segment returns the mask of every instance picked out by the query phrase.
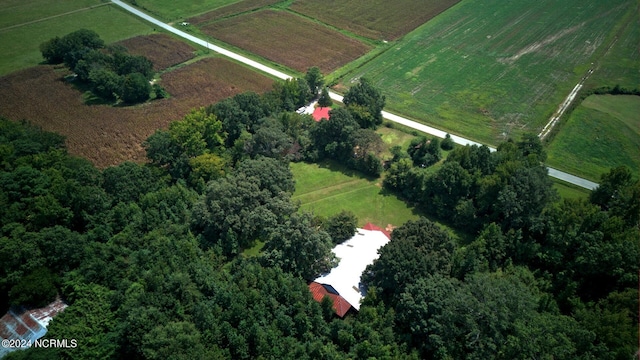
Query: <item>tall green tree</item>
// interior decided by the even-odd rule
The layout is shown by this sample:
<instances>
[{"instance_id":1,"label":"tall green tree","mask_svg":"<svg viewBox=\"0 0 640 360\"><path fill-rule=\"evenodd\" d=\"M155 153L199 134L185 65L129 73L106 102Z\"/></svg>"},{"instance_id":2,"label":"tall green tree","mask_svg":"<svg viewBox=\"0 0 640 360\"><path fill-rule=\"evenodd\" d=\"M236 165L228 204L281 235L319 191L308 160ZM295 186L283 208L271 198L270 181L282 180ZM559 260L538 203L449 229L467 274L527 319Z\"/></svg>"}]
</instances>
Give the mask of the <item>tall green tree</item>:
<instances>
[{"instance_id":1,"label":"tall green tree","mask_svg":"<svg viewBox=\"0 0 640 360\"><path fill-rule=\"evenodd\" d=\"M382 291L382 295L395 304L407 285L415 279L437 274L449 275L452 268L452 260L455 244L447 233L426 218L422 217L415 221L409 221L393 231L390 242L379 250L380 257L368 266L363 276L363 282L368 286L374 286Z\"/></svg>"},{"instance_id":2,"label":"tall green tree","mask_svg":"<svg viewBox=\"0 0 640 360\"><path fill-rule=\"evenodd\" d=\"M264 248L263 261L266 265L279 267L284 271L311 281L319 275L330 270L336 263L335 257L331 251L333 244L330 237L327 233L312 226L313 216L307 213L300 214L294 213L283 225L276 228L270 235Z\"/></svg>"},{"instance_id":3,"label":"tall green tree","mask_svg":"<svg viewBox=\"0 0 640 360\"><path fill-rule=\"evenodd\" d=\"M365 78L361 78L359 83L349 89L345 95L343 101L353 116L363 128L374 128L381 124L383 119L381 113L385 104L385 96L377 89L373 86L369 80Z\"/></svg>"},{"instance_id":4,"label":"tall green tree","mask_svg":"<svg viewBox=\"0 0 640 360\"><path fill-rule=\"evenodd\" d=\"M309 68L305 75L305 79L307 83L311 93L314 98L317 96L321 88L323 88L324 83L324 79L322 73L318 67L314 66L314 67Z\"/></svg>"}]
</instances>

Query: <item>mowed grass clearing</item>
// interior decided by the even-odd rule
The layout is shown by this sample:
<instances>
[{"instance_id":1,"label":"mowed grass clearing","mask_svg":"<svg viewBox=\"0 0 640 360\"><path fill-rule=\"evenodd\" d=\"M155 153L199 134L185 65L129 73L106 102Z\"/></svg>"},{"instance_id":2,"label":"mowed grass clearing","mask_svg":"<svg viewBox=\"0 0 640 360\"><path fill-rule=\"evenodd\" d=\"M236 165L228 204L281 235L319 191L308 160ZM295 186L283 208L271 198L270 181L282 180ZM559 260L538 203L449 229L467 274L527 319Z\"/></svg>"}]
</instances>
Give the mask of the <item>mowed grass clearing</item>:
<instances>
[{"instance_id":1,"label":"mowed grass clearing","mask_svg":"<svg viewBox=\"0 0 640 360\"><path fill-rule=\"evenodd\" d=\"M14 121L26 120L47 130L66 136L67 148L71 154L87 158L97 166L102 168L126 161L145 162L147 157L141 143L159 128L166 128L171 121L180 119L193 108L206 106L244 91L264 92L272 88L273 80L223 58L206 58L189 65L181 67L163 75L161 84L172 96L167 99L157 100L137 106L125 107L114 107L107 105L88 105L83 102L83 94L62 78L70 72L60 67L40 66L15 72L0 79L0 115Z\"/></svg>"},{"instance_id":2,"label":"mowed grass clearing","mask_svg":"<svg viewBox=\"0 0 640 360\"><path fill-rule=\"evenodd\" d=\"M417 219L419 215L409 206L404 202L381 188L381 179L370 179L333 162L324 162L320 164L310 164L302 163L291 163L290 167L296 181L296 190L293 196L293 201L300 201L302 210L309 211L321 216L329 216L334 215L343 210L352 211L358 218L358 225L362 226L370 222L385 228L389 224L399 226L411 219Z\"/></svg>"},{"instance_id":3,"label":"mowed grass clearing","mask_svg":"<svg viewBox=\"0 0 640 360\"><path fill-rule=\"evenodd\" d=\"M640 96L624 95L590 95L572 113L560 132L555 137L547 149L548 156L547 165L599 182L601 174L608 172L611 168L623 165L628 166L638 179L640 167Z\"/></svg>"},{"instance_id":4,"label":"mowed grass clearing","mask_svg":"<svg viewBox=\"0 0 640 360\"><path fill-rule=\"evenodd\" d=\"M320 20L335 27L349 31L364 37L379 40L394 40L416 28L455 4L461 0L431 0L427 1L405 0L396 0L391 3L384 0L354 0L350 1L332 0L300 0L292 2L290 9L295 11Z\"/></svg>"},{"instance_id":5,"label":"mowed grass clearing","mask_svg":"<svg viewBox=\"0 0 640 360\"><path fill-rule=\"evenodd\" d=\"M0 76L18 70L34 66L44 61L39 48L40 44L56 36L60 37L82 28L89 29L97 32L106 43L110 43L138 35L153 33L153 28L148 24L112 5L105 5L88 10L65 15L47 20L5 30L0 30L0 44L2 44L2 51L0 51Z\"/></svg>"},{"instance_id":6,"label":"mowed grass clearing","mask_svg":"<svg viewBox=\"0 0 640 360\"><path fill-rule=\"evenodd\" d=\"M370 47L352 38L326 27L285 11L264 10L234 17L202 27L201 30L208 35L225 42L301 72L306 72L309 67L316 66L320 68L323 73L327 73L365 54Z\"/></svg>"},{"instance_id":7,"label":"mowed grass clearing","mask_svg":"<svg viewBox=\"0 0 640 360\"><path fill-rule=\"evenodd\" d=\"M629 11L636 11L636 2L632 0L615 0L604 2L565 1L543 0L535 2L488 0L467 0L459 3L406 36L384 53L343 77L343 87L349 87L364 75L386 94L388 108L422 122L489 144L496 144L509 137L518 138L522 132L537 132L584 74L584 64L589 64L597 48L609 45L603 42L615 26Z\"/></svg>"}]
</instances>

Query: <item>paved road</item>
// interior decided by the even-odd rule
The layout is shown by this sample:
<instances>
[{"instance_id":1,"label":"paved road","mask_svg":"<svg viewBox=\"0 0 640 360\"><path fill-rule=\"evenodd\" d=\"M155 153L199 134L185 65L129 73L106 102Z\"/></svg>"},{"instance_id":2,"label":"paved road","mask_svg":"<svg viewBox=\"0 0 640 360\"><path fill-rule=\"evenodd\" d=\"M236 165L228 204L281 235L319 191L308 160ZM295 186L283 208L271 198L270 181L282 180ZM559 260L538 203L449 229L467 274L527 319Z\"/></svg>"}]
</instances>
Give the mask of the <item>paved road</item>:
<instances>
[{"instance_id":1,"label":"paved road","mask_svg":"<svg viewBox=\"0 0 640 360\"><path fill-rule=\"evenodd\" d=\"M284 80L292 78L291 76L250 59L246 57L210 43L164 23L119 0L111 0L113 3L155 25L181 37L242 63L268 74ZM386 119L434 136L445 138L446 132L405 118L382 110L382 115ZM597 187L598 184L552 168L548 168L550 176L581 187L591 190ZM450 136L455 143L462 145L476 145L480 146L481 144L465 138L454 135ZM330 91L329 94L332 99L336 101L342 102L343 97L335 92ZM489 147L494 152L495 148Z\"/></svg>"}]
</instances>

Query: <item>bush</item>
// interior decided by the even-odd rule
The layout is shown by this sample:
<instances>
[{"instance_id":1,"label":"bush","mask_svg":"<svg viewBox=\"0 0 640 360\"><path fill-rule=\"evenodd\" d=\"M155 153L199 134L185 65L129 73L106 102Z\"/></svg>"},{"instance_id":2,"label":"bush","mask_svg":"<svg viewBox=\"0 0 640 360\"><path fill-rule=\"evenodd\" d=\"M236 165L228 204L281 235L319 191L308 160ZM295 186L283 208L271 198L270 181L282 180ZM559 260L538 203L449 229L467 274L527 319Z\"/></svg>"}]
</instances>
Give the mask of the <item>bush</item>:
<instances>
[{"instance_id":1,"label":"bush","mask_svg":"<svg viewBox=\"0 0 640 360\"><path fill-rule=\"evenodd\" d=\"M132 104L133 103L143 102L150 98L151 86L143 74L135 72L126 76L122 88L122 92L121 97L124 102Z\"/></svg>"},{"instance_id":2,"label":"bush","mask_svg":"<svg viewBox=\"0 0 640 360\"><path fill-rule=\"evenodd\" d=\"M450 134L447 133L445 137L442 141L440 145L441 149L446 151L453 150L454 146L454 143L452 139L451 138Z\"/></svg>"}]
</instances>

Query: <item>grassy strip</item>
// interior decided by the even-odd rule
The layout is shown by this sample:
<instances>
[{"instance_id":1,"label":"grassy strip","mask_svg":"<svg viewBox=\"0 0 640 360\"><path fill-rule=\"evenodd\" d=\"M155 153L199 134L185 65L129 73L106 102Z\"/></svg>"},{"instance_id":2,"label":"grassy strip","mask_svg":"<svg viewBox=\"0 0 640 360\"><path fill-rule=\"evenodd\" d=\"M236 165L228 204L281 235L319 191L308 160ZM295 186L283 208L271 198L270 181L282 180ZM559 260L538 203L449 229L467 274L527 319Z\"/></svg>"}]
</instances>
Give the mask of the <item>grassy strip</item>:
<instances>
[{"instance_id":1,"label":"grassy strip","mask_svg":"<svg viewBox=\"0 0 640 360\"><path fill-rule=\"evenodd\" d=\"M73 31L84 28L96 31L105 42L109 43L135 36L152 33L154 29L148 24L112 5L108 5L81 12L71 14L40 22L34 23L0 32L0 44L3 44L3 48L0 52L0 76L17 70L35 66L43 61L39 48L41 43L55 36L63 36Z\"/></svg>"},{"instance_id":2,"label":"grassy strip","mask_svg":"<svg viewBox=\"0 0 640 360\"><path fill-rule=\"evenodd\" d=\"M553 186L558 192L561 197L565 199L588 199L590 192L589 190L577 186L557 179L553 179Z\"/></svg>"}]
</instances>

